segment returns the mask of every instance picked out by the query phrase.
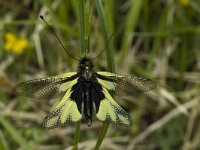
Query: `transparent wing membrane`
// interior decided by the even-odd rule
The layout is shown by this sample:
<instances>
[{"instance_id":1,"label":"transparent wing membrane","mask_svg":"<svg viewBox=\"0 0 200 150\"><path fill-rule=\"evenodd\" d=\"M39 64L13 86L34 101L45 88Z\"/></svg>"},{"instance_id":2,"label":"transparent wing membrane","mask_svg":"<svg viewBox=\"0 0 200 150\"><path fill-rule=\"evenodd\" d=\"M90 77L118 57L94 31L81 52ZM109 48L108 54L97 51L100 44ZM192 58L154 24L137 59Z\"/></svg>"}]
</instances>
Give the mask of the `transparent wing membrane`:
<instances>
[{"instance_id":1,"label":"transparent wing membrane","mask_svg":"<svg viewBox=\"0 0 200 150\"><path fill-rule=\"evenodd\" d=\"M65 91L69 88L68 84L70 84L70 81L74 80L77 78L77 74L76 72L73 72L64 74L61 75L44 78L27 81L23 82L15 87L16 92L21 95L24 95L31 98L42 99L56 98L57 97L63 95ZM65 85L66 84L68 85Z\"/></svg>"},{"instance_id":2,"label":"transparent wing membrane","mask_svg":"<svg viewBox=\"0 0 200 150\"><path fill-rule=\"evenodd\" d=\"M118 75L113 73L107 72L97 72L97 74L96 75L99 81L106 89L111 90L115 92L115 95L123 96L124 95L134 95L139 92L147 92L155 88L156 88L156 83L149 79L146 79L135 76L128 76Z\"/></svg>"}]
</instances>

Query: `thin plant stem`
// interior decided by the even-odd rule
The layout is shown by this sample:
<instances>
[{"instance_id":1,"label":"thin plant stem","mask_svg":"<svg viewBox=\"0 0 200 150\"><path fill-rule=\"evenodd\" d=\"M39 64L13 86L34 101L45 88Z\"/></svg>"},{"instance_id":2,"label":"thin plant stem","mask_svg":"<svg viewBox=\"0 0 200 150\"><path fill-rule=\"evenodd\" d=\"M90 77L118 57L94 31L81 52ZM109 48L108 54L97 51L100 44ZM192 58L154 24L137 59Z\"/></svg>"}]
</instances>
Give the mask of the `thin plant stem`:
<instances>
[{"instance_id":1,"label":"thin plant stem","mask_svg":"<svg viewBox=\"0 0 200 150\"><path fill-rule=\"evenodd\" d=\"M101 22L104 35L105 44L106 43L110 42L109 41L109 37L108 26L105 18L102 2L101 0L95 0L97 11ZM113 53L110 43L109 43L107 47L106 48L107 61L108 71L113 72L115 72ZM100 147L104 139L106 134L109 127L109 124L105 123L103 123L103 124L100 131L99 136L96 143L94 150L98 150Z\"/></svg>"},{"instance_id":2,"label":"thin plant stem","mask_svg":"<svg viewBox=\"0 0 200 150\"><path fill-rule=\"evenodd\" d=\"M92 3L93 5L93 0L90 0L86 1L84 12L85 12L84 17L85 15L85 40L86 46L85 44L86 48L86 57L89 52L89 48L90 42L89 43L90 39L90 26L92 14L93 9L92 5L93 7Z\"/></svg>"},{"instance_id":3,"label":"thin plant stem","mask_svg":"<svg viewBox=\"0 0 200 150\"><path fill-rule=\"evenodd\" d=\"M84 57L86 56L86 49L85 34L85 18L84 13L85 15L84 10L84 0L79 0L79 16L80 30L80 42L81 46L80 50L81 52L81 56Z\"/></svg>"},{"instance_id":4,"label":"thin plant stem","mask_svg":"<svg viewBox=\"0 0 200 150\"><path fill-rule=\"evenodd\" d=\"M76 127L74 139L74 142L72 150L78 150L78 145L80 134L80 121L76 123Z\"/></svg>"},{"instance_id":5,"label":"thin plant stem","mask_svg":"<svg viewBox=\"0 0 200 150\"><path fill-rule=\"evenodd\" d=\"M80 31L80 39L81 43L80 41L81 46L80 51L82 57L86 57L87 52L86 47L87 40L85 40L85 21L84 17L85 19L84 14L85 14L84 11L85 13L84 9L85 1L83 0L78 0L79 2L79 15ZM80 121L76 123L76 126L74 138L74 142L72 150L78 150L78 145L80 134Z\"/></svg>"},{"instance_id":6,"label":"thin plant stem","mask_svg":"<svg viewBox=\"0 0 200 150\"><path fill-rule=\"evenodd\" d=\"M105 43L107 43L108 43L110 38L108 30L108 27L104 13L103 4L102 6L102 1L100 0L95 0L96 4L97 11L100 19L103 31ZM110 42L106 48L107 61L108 71L113 72L114 74L115 70L114 61L114 57L113 50L111 46L111 44ZM108 44L104 44L106 45Z\"/></svg>"},{"instance_id":7,"label":"thin plant stem","mask_svg":"<svg viewBox=\"0 0 200 150\"><path fill-rule=\"evenodd\" d=\"M95 146L94 150L98 150L100 147L104 139L108 129L109 125L110 124L103 123L103 124L101 128L99 136Z\"/></svg>"}]
</instances>

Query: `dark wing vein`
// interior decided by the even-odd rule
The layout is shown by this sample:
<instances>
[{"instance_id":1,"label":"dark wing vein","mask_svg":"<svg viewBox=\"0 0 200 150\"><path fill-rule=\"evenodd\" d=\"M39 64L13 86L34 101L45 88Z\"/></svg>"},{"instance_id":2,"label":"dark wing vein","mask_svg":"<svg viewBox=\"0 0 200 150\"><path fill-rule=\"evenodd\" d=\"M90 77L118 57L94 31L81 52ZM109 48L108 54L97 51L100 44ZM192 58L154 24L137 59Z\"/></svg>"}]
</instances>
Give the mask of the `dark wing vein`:
<instances>
[{"instance_id":1,"label":"dark wing vein","mask_svg":"<svg viewBox=\"0 0 200 150\"><path fill-rule=\"evenodd\" d=\"M138 93L145 92L147 92L151 90L156 88L156 83L149 79L146 79L131 75L130 76L126 75L119 75L111 73L108 72L106 75L106 72L97 72L96 75L96 77L104 81L104 82L108 82L113 83L114 86L112 86L116 88L114 89L110 89L112 90L116 93L114 94L119 96L128 95L134 95Z\"/></svg>"},{"instance_id":2,"label":"dark wing vein","mask_svg":"<svg viewBox=\"0 0 200 150\"><path fill-rule=\"evenodd\" d=\"M60 91L59 88L62 84L70 81L76 79L78 75L76 74L71 76L67 76L66 78L65 74L62 75L49 77L37 79L32 80L23 82L16 86L15 89L18 95L24 95L31 98L41 99L45 99L54 98L58 97L64 94L65 91Z\"/></svg>"}]
</instances>

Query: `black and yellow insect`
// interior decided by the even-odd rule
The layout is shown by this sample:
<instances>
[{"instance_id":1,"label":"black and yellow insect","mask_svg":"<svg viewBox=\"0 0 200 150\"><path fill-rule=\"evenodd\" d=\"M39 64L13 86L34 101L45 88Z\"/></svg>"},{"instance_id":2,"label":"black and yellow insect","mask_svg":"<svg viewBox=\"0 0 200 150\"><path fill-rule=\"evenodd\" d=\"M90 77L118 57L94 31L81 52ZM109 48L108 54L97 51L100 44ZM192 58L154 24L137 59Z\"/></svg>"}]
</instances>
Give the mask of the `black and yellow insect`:
<instances>
[{"instance_id":1,"label":"black and yellow insect","mask_svg":"<svg viewBox=\"0 0 200 150\"><path fill-rule=\"evenodd\" d=\"M16 86L16 92L25 96L38 99L46 99L62 97L53 107L49 114L44 118L43 123L44 127L48 129L58 127L65 126L69 124L72 124L80 120L84 117L86 118L88 126L92 126L92 119L95 114L100 121L104 122L122 126L131 126L132 122L131 118L127 112L125 111L118 105L110 94L111 90L115 95L133 95L138 92L146 92L151 90L155 88L156 84L152 81L148 79L145 79L134 76L128 76L118 75L113 73L107 72L95 72L93 63L91 59L86 57L79 60L79 67L77 72L71 72L55 76L44 78L26 81ZM55 36L63 48L69 56L76 60L65 48L56 34L44 19L42 15L40 18L46 23L50 30ZM96 58L101 55L103 51L96 57Z\"/></svg>"},{"instance_id":2,"label":"black and yellow insect","mask_svg":"<svg viewBox=\"0 0 200 150\"><path fill-rule=\"evenodd\" d=\"M88 58L82 58L79 63L79 67L78 72L72 72L55 76L27 81L23 82L16 87L17 92L24 95L32 98L43 99L49 99L49 98L62 96L61 100L55 104L50 112L45 118L43 122L44 127L48 128L53 128L61 126L65 126L71 124L80 120L84 117L86 118L88 126L91 126L93 116L96 115L97 119L103 122L109 123L122 126L131 126L132 122L131 118L127 112L120 107L109 93L111 91L113 91L115 95L133 95L137 92L146 92L155 88L156 84L152 81L148 79L145 79L134 76L128 76L118 75L113 73L107 72L95 72L92 60Z\"/></svg>"}]
</instances>

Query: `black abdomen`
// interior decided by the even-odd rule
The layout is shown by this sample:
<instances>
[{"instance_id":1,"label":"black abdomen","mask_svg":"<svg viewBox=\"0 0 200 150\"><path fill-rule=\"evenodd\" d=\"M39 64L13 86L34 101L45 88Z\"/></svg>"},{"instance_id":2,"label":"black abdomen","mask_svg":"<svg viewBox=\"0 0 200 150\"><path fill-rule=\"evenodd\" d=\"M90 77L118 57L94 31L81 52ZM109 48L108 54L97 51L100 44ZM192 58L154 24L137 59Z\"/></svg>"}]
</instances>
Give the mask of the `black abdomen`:
<instances>
[{"instance_id":1,"label":"black abdomen","mask_svg":"<svg viewBox=\"0 0 200 150\"><path fill-rule=\"evenodd\" d=\"M82 83L84 84L83 93L82 97L84 105L84 110L83 110L86 117L87 118L91 119L90 118L92 117L93 113L92 103L91 94L91 90L92 86L91 88L91 83Z\"/></svg>"},{"instance_id":2,"label":"black abdomen","mask_svg":"<svg viewBox=\"0 0 200 150\"><path fill-rule=\"evenodd\" d=\"M88 81L90 82L85 81L81 81L74 85L71 90L72 90L72 95L71 93L70 99L76 102L79 112L81 112L85 117L87 121L88 126L91 126L92 122L92 117L94 113L98 112L100 101L104 99L105 97L102 91L102 87L99 83L94 80L95 81Z\"/></svg>"}]
</instances>

